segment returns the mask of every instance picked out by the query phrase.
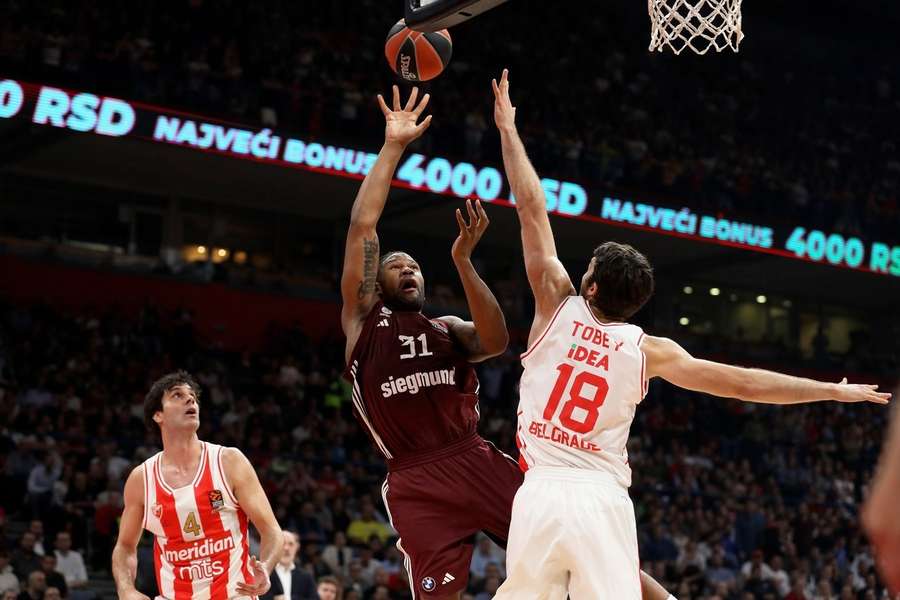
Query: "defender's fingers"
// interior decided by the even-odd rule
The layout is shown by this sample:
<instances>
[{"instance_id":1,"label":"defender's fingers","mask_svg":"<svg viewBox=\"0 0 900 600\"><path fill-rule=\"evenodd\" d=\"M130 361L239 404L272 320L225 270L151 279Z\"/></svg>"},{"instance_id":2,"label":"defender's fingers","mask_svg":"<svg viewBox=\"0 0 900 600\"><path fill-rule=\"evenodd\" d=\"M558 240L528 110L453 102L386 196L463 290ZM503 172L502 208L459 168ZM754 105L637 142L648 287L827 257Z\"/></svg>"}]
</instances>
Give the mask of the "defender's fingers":
<instances>
[{"instance_id":1,"label":"defender's fingers","mask_svg":"<svg viewBox=\"0 0 900 600\"><path fill-rule=\"evenodd\" d=\"M455 216L460 228L460 234L462 235L467 233L468 226L466 224L462 216L461 210L457 208L455 211Z\"/></svg>"},{"instance_id":2,"label":"defender's fingers","mask_svg":"<svg viewBox=\"0 0 900 600\"><path fill-rule=\"evenodd\" d=\"M479 222L479 217L473 208L471 200L467 199L465 204L469 217L469 221L472 225L477 226Z\"/></svg>"},{"instance_id":3,"label":"defender's fingers","mask_svg":"<svg viewBox=\"0 0 900 600\"><path fill-rule=\"evenodd\" d=\"M481 223L485 226L490 222L487 215L485 210L480 200L476 200L476 208L478 212Z\"/></svg>"}]
</instances>

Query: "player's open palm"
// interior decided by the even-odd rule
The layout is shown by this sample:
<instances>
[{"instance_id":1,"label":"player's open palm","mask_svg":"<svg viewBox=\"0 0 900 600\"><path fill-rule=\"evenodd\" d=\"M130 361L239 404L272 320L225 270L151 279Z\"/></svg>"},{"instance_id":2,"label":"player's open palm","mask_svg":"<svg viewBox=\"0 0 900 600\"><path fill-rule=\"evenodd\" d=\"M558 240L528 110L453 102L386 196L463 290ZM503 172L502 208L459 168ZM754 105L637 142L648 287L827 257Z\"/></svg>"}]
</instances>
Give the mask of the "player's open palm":
<instances>
[{"instance_id":1,"label":"player's open palm","mask_svg":"<svg viewBox=\"0 0 900 600\"><path fill-rule=\"evenodd\" d=\"M891 397L891 393L877 392L879 385L865 384L849 384L846 377L837 385L834 400L851 403L860 402L871 402L881 404L888 404Z\"/></svg>"},{"instance_id":2,"label":"player's open palm","mask_svg":"<svg viewBox=\"0 0 900 600\"><path fill-rule=\"evenodd\" d=\"M243 595L254 597L264 595L270 588L270 578L265 565L255 557L251 557L250 564L251 575L252 579L248 582L238 582L236 586L236 591Z\"/></svg>"},{"instance_id":3,"label":"player's open palm","mask_svg":"<svg viewBox=\"0 0 900 600\"><path fill-rule=\"evenodd\" d=\"M466 210L468 214L468 223L464 218L460 209L456 209L455 214L460 230L459 235L453 245L451 252L454 261L469 260L473 251L489 224L489 220L480 200L476 200L474 207L471 200L466 200Z\"/></svg>"},{"instance_id":4,"label":"player's open palm","mask_svg":"<svg viewBox=\"0 0 900 600\"><path fill-rule=\"evenodd\" d=\"M401 107L400 92L398 86L393 85L393 95L392 108L388 107L382 95L376 96L386 121L385 136L385 143L397 143L405 146L421 136L431 123L432 116L428 115L421 123L417 123L431 96L426 93L416 105L418 97L418 87L414 87L405 106Z\"/></svg>"},{"instance_id":5,"label":"player's open palm","mask_svg":"<svg viewBox=\"0 0 900 600\"><path fill-rule=\"evenodd\" d=\"M498 129L510 129L515 127L515 118L516 108L512 105L509 92L508 70L504 68L499 84L496 79L492 79L492 85L495 97L494 116L495 122Z\"/></svg>"},{"instance_id":6,"label":"player's open palm","mask_svg":"<svg viewBox=\"0 0 900 600\"><path fill-rule=\"evenodd\" d=\"M136 589L132 589L126 592L119 592L119 600L150 600L150 598Z\"/></svg>"}]
</instances>

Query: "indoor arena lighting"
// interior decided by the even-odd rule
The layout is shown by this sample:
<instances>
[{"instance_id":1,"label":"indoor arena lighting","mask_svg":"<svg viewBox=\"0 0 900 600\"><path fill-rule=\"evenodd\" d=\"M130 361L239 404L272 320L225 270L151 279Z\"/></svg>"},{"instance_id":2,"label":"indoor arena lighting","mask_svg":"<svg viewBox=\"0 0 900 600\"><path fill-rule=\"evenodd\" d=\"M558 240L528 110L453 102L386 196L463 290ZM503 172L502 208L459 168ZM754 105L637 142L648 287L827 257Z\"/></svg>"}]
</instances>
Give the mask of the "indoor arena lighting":
<instances>
[{"instance_id":1,"label":"indoor arena lighting","mask_svg":"<svg viewBox=\"0 0 900 600\"><path fill-rule=\"evenodd\" d=\"M683 289L684 294L685 294L689 295L693 293L693 288L690 286L685 286Z\"/></svg>"},{"instance_id":2,"label":"indoor arena lighting","mask_svg":"<svg viewBox=\"0 0 900 600\"><path fill-rule=\"evenodd\" d=\"M767 301L767 297L764 295L758 295L756 299L757 303L761 304L765 304Z\"/></svg>"},{"instance_id":3,"label":"indoor arena lighting","mask_svg":"<svg viewBox=\"0 0 900 600\"><path fill-rule=\"evenodd\" d=\"M688 317L684 316L679 319L679 324L683 326L686 326L690 324L690 320Z\"/></svg>"},{"instance_id":4,"label":"indoor arena lighting","mask_svg":"<svg viewBox=\"0 0 900 600\"><path fill-rule=\"evenodd\" d=\"M721 292L719 288L715 287L711 288L710 288L709 292L711 296L719 296Z\"/></svg>"},{"instance_id":5,"label":"indoor arena lighting","mask_svg":"<svg viewBox=\"0 0 900 600\"><path fill-rule=\"evenodd\" d=\"M196 249L198 254L204 255L207 251L206 247L202 245L198 245Z\"/></svg>"},{"instance_id":6,"label":"indoor arena lighting","mask_svg":"<svg viewBox=\"0 0 900 600\"><path fill-rule=\"evenodd\" d=\"M292 138L274 130L218 120L148 104L9 79L0 79L0 119L22 118L38 125L115 138L129 137L190 148L225 156L361 180L374 165L377 155L364 149L335 146L317 141ZM607 196L602 189L589 189L578 183L544 177L541 181L549 212L561 216L747 250L872 273L900 277L900 245L895 240L869 240L811 228L805 223L776 228L762 223L736 221L726 214L707 215L684 207L654 205L639 198ZM460 198L472 197L510 207L516 204L498 168L442 157L411 153L399 164L393 186Z\"/></svg>"}]
</instances>

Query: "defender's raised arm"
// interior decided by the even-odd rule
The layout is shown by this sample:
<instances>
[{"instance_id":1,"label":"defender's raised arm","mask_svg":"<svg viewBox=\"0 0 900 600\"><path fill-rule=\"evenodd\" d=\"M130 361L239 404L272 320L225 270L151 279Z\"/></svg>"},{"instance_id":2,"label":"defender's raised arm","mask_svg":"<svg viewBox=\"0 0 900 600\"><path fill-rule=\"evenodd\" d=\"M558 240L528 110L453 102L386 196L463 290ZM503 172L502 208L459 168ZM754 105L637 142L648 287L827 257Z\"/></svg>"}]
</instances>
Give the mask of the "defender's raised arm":
<instances>
[{"instance_id":1,"label":"defender's raised arm","mask_svg":"<svg viewBox=\"0 0 900 600\"><path fill-rule=\"evenodd\" d=\"M493 79L492 84L495 97L495 122L500 133L504 166L516 204L516 208L520 223L526 272L536 301L536 316L532 328L532 338L542 331L563 299L576 293L571 280L558 258L554 238L546 208L546 197L539 178L528 157L515 125L515 108L510 101L508 71L504 70L499 83Z\"/></svg>"},{"instance_id":2,"label":"defender's raised arm","mask_svg":"<svg viewBox=\"0 0 900 600\"><path fill-rule=\"evenodd\" d=\"M891 394L877 392L878 385L848 384L846 379L839 383L830 383L786 375L766 370L745 368L695 358L672 339L647 336L641 345L647 360L647 378L658 376L680 387L695 391L752 402L775 404L794 404L828 400L844 402L872 402L880 404L888 404Z\"/></svg>"},{"instance_id":3,"label":"defender's raised arm","mask_svg":"<svg viewBox=\"0 0 900 600\"><path fill-rule=\"evenodd\" d=\"M353 204L346 243L341 287L343 303L342 314L342 327L347 339L347 353L348 357L359 334L362 320L376 300L376 282L379 260L379 244L376 227L383 210L397 166L407 145L422 135L430 124L432 117L428 116L420 123L416 123L430 100L427 93L417 105L418 88L414 88L405 106L401 107L399 87L393 85L393 99L392 108L388 107L380 94L377 98L386 121L384 144L375 163L364 180Z\"/></svg>"}]
</instances>

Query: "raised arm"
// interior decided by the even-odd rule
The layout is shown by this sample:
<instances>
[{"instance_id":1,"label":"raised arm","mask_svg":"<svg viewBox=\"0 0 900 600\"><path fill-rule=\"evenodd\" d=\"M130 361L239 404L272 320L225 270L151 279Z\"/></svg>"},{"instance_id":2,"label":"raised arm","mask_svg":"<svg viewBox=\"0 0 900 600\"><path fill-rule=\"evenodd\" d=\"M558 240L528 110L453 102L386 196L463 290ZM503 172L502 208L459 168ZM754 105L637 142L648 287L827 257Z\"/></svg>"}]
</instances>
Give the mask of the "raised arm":
<instances>
[{"instance_id":1,"label":"raised arm","mask_svg":"<svg viewBox=\"0 0 900 600\"><path fill-rule=\"evenodd\" d=\"M500 354L506 350L509 339L504 316L499 304L490 289L480 277L471 261L472 252L489 224L489 220L480 202L476 201L474 209L470 200L466 200L466 208L469 219L468 224L459 209L455 210L460 232L452 247L451 254L460 277L473 321L465 321L458 317L450 316L441 318L449 327L454 337L466 350L471 362L479 362Z\"/></svg>"},{"instance_id":2,"label":"raised arm","mask_svg":"<svg viewBox=\"0 0 900 600\"><path fill-rule=\"evenodd\" d=\"M695 358L671 339L647 336L641 346L645 354L648 379L657 376L685 389L751 402L774 404L794 404L828 400L844 402L872 402L887 405L891 394L877 392L877 385L849 385L845 379L840 383L830 383L786 375L766 370L738 367Z\"/></svg>"},{"instance_id":3,"label":"raised arm","mask_svg":"<svg viewBox=\"0 0 900 600\"><path fill-rule=\"evenodd\" d=\"M232 484L235 498L246 515L260 534L261 540L259 559L254 558L250 564L253 581L237 584L237 591L246 596L258 596L268 592L270 585L269 573L274 569L283 548L283 535L267 497L250 462L241 451L235 448L228 448L223 455L223 467L227 478Z\"/></svg>"},{"instance_id":4,"label":"raised arm","mask_svg":"<svg viewBox=\"0 0 900 600\"><path fill-rule=\"evenodd\" d=\"M900 410L895 406L893 419L882 450L882 454L862 513L863 523L870 540L875 547L878 567L889 588L896 594L900 593L900 522L897 518L897 508L900 504Z\"/></svg>"},{"instance_id":5,"label":"raised arm","mask_svg":"<svg viewBox=\"0 0 900 600\"><path fill-rule=\"evenodd\" d=\"M495 122L500 133L504 167L515 199L517 212L520 223L526 273L535 298L536 306L535 320L532 327L532 337L539 334L545 327L561 302L567 297L576 293L569 276L558 257L552 230L546 208L546 197L538 175L529 160L515 125L515 108L511 103L509 92L508 71L504 69L500 82L492 81L495 98Z\"/></svg>"},{"instance_id":6,"label":"raised arm","mask_svg":"<svg viewBox=\"0 0 900 600\"><path fill-rule=\"evenodd\" d=\"M112 572L116 585L118 598L122 600L150 600L147 596L139 592L135 587L135 582L137 571L137 548L143 528L144 500L143 466L139 466L132 471L126 482L124 492L124 509L120 520L118 538L112 553Z\"/></svg>"},{"instance_id":7,"label":"raised arm","mask_svg":"<svg viewBox=\"0 0 900 600\"><path fill-rule=\"evenodd\" d=\"M363 319L377 300L376 281L379 263L379 244L376 227L385 205L393 177L403 153L408 144L422 135L431 122L431 115L427 116L420 124L416 123L428 103L429 95L425 95L417 106L418 88L414 88L405 106L401 109L399 88L393 86L393 109L389 108L380 94L377 99L386 121L385 141L376 161L362 183L353 205L346 243L341 287L343 303L341 320L344 333L347 338L347 358L358 338Z\"/></svg>"}]
</instances>

